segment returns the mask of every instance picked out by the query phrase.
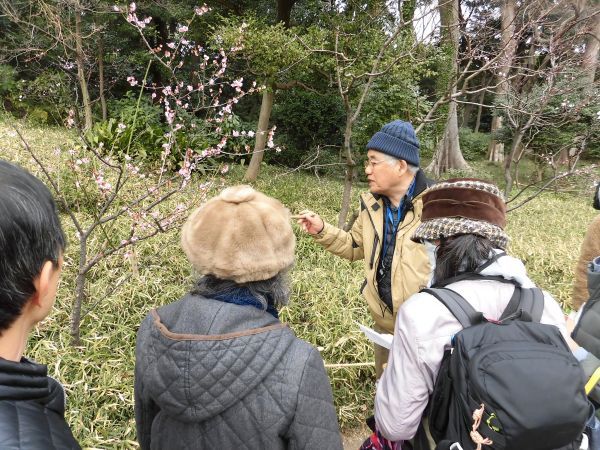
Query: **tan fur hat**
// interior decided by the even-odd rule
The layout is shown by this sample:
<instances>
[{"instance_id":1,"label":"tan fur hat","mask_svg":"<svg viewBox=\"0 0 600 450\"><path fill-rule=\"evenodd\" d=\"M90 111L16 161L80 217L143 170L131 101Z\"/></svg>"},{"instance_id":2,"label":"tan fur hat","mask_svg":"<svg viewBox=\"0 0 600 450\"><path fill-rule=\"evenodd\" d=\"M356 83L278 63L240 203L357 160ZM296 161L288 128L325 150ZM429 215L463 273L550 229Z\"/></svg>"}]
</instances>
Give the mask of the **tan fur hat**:
<instances>
[{"instance_id":1,"label":"tan fur hat","mask_svg":"<svg viewBox=\"0 0 600 450\"><path fill-rule=\"evenodd\" d=\"M279 201L263 194L246 185L240 185L227 188L192 213L183 226L181 240L182 248L195 269L202 274L211 274L219 278L242 283L269 279L293 264L294 258L295 238L290 222L290 212Z\"/></svg>"}]
</instances>

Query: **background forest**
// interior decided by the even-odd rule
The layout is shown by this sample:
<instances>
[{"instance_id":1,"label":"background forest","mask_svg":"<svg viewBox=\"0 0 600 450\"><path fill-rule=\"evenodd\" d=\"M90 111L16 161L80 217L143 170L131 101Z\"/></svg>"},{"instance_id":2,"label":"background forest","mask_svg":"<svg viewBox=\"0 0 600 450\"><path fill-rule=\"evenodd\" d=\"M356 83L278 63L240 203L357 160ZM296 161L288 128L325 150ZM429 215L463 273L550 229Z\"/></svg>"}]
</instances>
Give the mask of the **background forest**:
<instances>
[{"instance_id":1,"label":"background forest","mask_svg":"<svg viewBox=\"0 0 600 450\"><path fill-rule=\"evenodd\" d=\"M246 182L282 200L294 213L309 207L343 228L351 225L358 192L366 189L362 167L365 143L383 124L397 118L413 122L421 143L423 166L431 177L470 176L491 179L503 188L509 203L510 252L524 260L534 279L569 308L572 269L587 222L591 219L592 184L600 178L600 93L597 70L600 47L600 0L399 0L395 1L277 0L210 1L205 4L166 0L118 3L101 0L0 0L0 156L26 166L49 185L57 199L70 242L56 312L31 342L29 354L41 362L57 361L49 370L65 384L69 395L68 419L82 445L92 448L136 448L132 383L136 329L148 310L184 295L196 278L179 248L177 231L190 210L226 185ZM298 231L298 259L293 275L294 295L281 317L300 336L318 347L328 367L341 425L352 428L371 413L373 392L372 350L353 322L371 323L359 294L361 267L331 256Z\"/></svg>"}]
</instances>

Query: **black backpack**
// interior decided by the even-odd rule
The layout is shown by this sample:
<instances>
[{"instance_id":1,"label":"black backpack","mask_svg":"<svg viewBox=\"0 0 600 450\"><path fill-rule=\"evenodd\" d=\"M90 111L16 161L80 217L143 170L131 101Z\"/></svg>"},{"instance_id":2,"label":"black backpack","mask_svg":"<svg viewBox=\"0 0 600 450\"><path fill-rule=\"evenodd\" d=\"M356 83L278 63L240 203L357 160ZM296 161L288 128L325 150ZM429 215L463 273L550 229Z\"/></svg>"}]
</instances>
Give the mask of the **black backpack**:
<instances>
[{"instance_id":1,"label":"black backpack","mask_svg":"<svg viewBox=\"0 0 600 450\"><path fill-rule=\"evenodd\" d=\"M557 327L539 323L544 307L544 299L541 290L515 287L515 292L498 322L487 320L456 292L446 288L426 289L422 291L433 295L449 309L463 327L452 339L452 348L445 352L429 404L429 429L439 449L460 448L451 444L458 442L464 450L477 449L476 439L484 440L482 449L507 450L537 450L578 449L584 427L593 410L585 394L583 372ZM474 427L477 434L474 441L471 436ZM476 414L480 414L480 421L476 421Z\"/></svg>"}]
</instances>

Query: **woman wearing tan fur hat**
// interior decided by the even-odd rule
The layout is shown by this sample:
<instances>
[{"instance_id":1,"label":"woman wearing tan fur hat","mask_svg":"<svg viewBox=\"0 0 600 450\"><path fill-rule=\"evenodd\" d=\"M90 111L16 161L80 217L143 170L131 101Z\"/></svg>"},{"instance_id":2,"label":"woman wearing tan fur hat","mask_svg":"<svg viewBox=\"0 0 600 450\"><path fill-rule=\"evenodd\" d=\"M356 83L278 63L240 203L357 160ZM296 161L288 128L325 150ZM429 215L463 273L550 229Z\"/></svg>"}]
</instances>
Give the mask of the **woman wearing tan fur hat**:
<instances>
[{"instance_id":1,"label":"woman wearing tan fur hat","mask_svg":"<svg viewBox=\"0 0 600 450\"><path fill-rule=\"evenodd\" d=\"M321 357L315 348L294 336L293 332L278 320L278 307L287 304L290 294L287 273L293 264L295 241L288 210L278 201L247 186L237 186L226 189L191 214L182 230L182 247L192 265L202 276L192 291L180 300L152 311L143 322L138 333L136 353L135 403L138 438L142 449L196 448L201 449L311 449L316 448L341 449L342 445L329 382Z\"/></svg>"}]
</instances>

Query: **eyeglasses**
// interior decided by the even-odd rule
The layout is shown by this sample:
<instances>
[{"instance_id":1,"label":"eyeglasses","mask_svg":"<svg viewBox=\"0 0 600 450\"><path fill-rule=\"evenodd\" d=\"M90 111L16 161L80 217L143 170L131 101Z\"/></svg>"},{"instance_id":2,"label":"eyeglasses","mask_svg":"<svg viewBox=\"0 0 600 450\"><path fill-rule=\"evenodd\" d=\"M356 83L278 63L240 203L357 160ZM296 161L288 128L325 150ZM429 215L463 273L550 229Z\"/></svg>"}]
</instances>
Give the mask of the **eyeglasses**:
<instances>
[{"instance_id":1,"label":"eyeglasses","mask_svg":"<svg viewBox=\"0 0 600 450\"><path fill-rule=\"evenodd\" d=\"M383 162L385 162L385 160L365 160L364 163L364 168L366 169L370 167L374 167L379 164Z\"/></svg>"}]
</instances>

